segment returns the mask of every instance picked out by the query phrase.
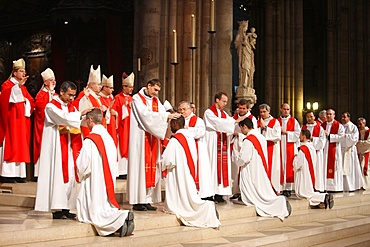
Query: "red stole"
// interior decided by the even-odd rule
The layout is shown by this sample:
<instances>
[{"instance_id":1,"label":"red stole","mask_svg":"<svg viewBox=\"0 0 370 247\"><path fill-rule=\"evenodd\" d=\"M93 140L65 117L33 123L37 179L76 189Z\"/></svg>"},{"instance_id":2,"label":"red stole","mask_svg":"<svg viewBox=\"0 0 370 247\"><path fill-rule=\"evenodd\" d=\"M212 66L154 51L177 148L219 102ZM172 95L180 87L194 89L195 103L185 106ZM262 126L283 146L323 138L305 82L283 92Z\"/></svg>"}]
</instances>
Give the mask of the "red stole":
<instances>
[{"instance_id":1,"label":"red stole","mask_svg":"<svg viewBox=\"0 0 370 247\"><path fill-rule=\"evenodd\" d=\"M190 149L189 148L188 143L184 135L180 133L175 133L177 134L173 134L172 137L176 138L182 146L185 152L186 158L187 158L187 162L191 175L192 176L198 190L199 190L199 172L196 173L195 170L195 166L194 161L191 155Z\"/></svg>"},{"instance_id":2,"label":"red stole","mask_svg":"<svg viewBox=\"0 0 370 247\"><path fill-rule=\"evenodd\" d=\"M108 132L114 141L114 142L117 148L118 140L117 141L116 125L116 116L112 115L110 115L110 120L109 124L105 124L107 125L105 126ZM100 96L100 100L102 104L103 105L107 107L107 113L112 107L113 98L111 97Z\"/></svg>"},{"instance_id":3,"label":"red stole","mask_svg":"<svg viewBox=\"0 0 370 247\"><path fill-rule=\"evenodd\" d=\"M250 141L253 145L257 151L259 155L260 156L264 167L267 175L268 175L268 169L269 171L268 165L265 158L262 147L257 137L252 134L249 134L244 140L246 139ZM271 182L270 180L270 182L271 186L275 193L276 193L276 191L273 186Z\"/></svg>"},{"instance_id":4,"label":"red stole","mask_svg":"<svg viewBox=\"0 0 370 247\"><path fill-rule=\"evenodd\" d=\"M118 142L119 140L119 149L121 156L127 159L128 157L129 136L130 134L130 121L131 109L130 104L132 101L132 97L128 95L123 95L125 94L121 93L115 96L115 102L113 108L117 111L118 115L118 125L117 132L119 137ZM122 118L123 113L122 110L123 105L127 106L127 110L129 115L123 119Z\"/></svg>"},{"instance_id":5,"label":"red stole","mask_svg":"<svg viewBox=\"0 0 370 247\"><path fill-rule=\"evenodd\" d=\"M268 168L267 173L270 180L271 182L272 166L272 160L273 156L274 146L275 143L272 141L267 140L267 144L268 162ZM272 128L273 128L276 122L276 118L272 118L269 122L267 126L267 127ZM256 126L260 127L261 123L259 119Z\"/></svg>"},{"instance_id":6,"label":"red stole","mask_svg":"<svg viewBox=\"0 0 370 247\"><path fill-rule=\"evenodd\" d=\"M103 170L106 189L109 201L117 208L120 209L120 207L115 197L115 194L113 181L106 152L105 146L102 138L99 134L91 133L87 138L93 141L97 147L102 158Z\"/></svg>"},{"instance_id":7,"label":"red stole","mask_svg":"<svg viewBox=\"0 0 370 247\"><path fill-rule=\"evenodd\" d=\"M301 144L300 149L304 154L306 159L307 160L310 173L312 183L314 190L315 191L316 191L315 186L315 176L313 164L311 156L309 149L306 145L302 145Z\"/></svg>"},{"instance_id":8,"label":"red stole","mask_svg":"<svg viewBox=\"0 0 370 247\"><path fill-rule=\"evenodd\" d=\"M369 159L370 153L368 152L369 153L365 153L364 156L364 165L363 172L365 176L368 176L367 171L368 171ZM368 131L367 129L364 135L364 140L367 140L369 136L370 130L369 128Z\"/></svg>"},{"instance_id":9,"label":"red stole","mask_svg":"<svg viewBox=\"0 0 370 247\"><path fill-rule=\"evenodd\" d=\"M70 133L71 142L71 146L74 164L76 181L80 181L79 180L77 173L77 167L76 162L79 152L82 147L82 143L81 134L79 133L75 134L71 133L67 130L65 126L59 126L60 142L61 147L62 165L63 177L64 183L68 183L69 179L68 166L68 149L69 145L68 140L68 133ZM62 109L61 103L54 99L50 102L60 109ZM75 110L74 106L70 104L68 106L68 112L74 112Z\"/></svg>"},{"instance_id":10,"label":"red stole","mask_svg":"<svg viewBox=\"0 0 370 247\"><path fill-rule=\"evenodd\" d=\"M217 173L218 183L219 185L222 181L224 186L229 186L228 175L228 164L227 143L227 134L225 133L217 132ZM209 108L218 118L218 113L215 104L214 104ZM221 114L221 118L226 118L226 113L222 110L220 110Z\"/></svg>"},{"instance_id":11,"label":"red stole","mask_svg":"<svg viewBox=\"0 0 370 247\"><path fill-rule=\"evenodd\" d=\"M286 163L285 167L286 183L294 183L294 171L293 167L294 153L294 142L288 142L288 137L286 137ZM295 123L295 118L291 117L290 117L287 122L286 129L288 131L294 131ZM284 174L283 163L281 159L281 174L280 181L282 185L284 182ZM279 121L281 126L282 126L282 119L280 118L277 120ZM281 153L282 151L282 147L281 147L280 151ZM282 155L280 155L280 156L282 160Z\"/></svg>"},{"instance_id":12,"label":"red stole","mask_svg":"<svg viewBox=\"0 0 370 247\"><path fill-rule=\"evenodd\" d=\"M101 104L93 95L92 97L92 93L96 93L95 92L91 92L88 97L89 100L92 105L92 107L96 108L100 108ZM83 136L86 137L90 134L90 130L85 126L81 126L81 131L83 132ZM103 113L102 122L101 124L106 128L106 121Z\"/></svg>"},{"instance_id":13,"label":"red stole","mask_svg":"<svg viewBox=\"0 0 370 247\"><path fill-rule=\"evenodd\" d=\"M159 139L147 132L145 132L145 172L146 184L146 188L155 187L156 168L157 154L159 150L159 144L158 146ZM152 97L152 111L154 112L158 112L158 100L156 97ZM139 93L138 94L139 96L145 105L147 104L145 97Z\"/></svg>"},{"instance_id":14,"label":"red stole","mask_svg":"<svg viewBox=\"0 0 370 247\"><path fill-rule=\"evenodd\" d=\"M333 143L329 143L328 149L327 166L327 178L330 179L334 179L335 166L336 154L336 144L334 141ZM339 129L340 124L338 121L334 120L331 127L330 132L330 134L337 134ZM326 131L327 122L326 122L322 124L322 126Z\"/></svg>"},{"instance_id":15,"label":"red stole","mask_svg":"<svg viewBox=\"0 0 370 247\"><path fill-rule=\"evenodd\" d=\"M189 122L189 126L187 127L195 127L197 120L198 117L195 115L194 115L190 118ZM197 153L197 174L199 174L199 156L198 141L200 140L196 139L195 140L196 147ZM198 191L199 189L199 181L197 185Z\"/></svg>"},{"instance_id":16,"label":"red stole","mask_svg":"<svg viewBox=\"0 0 370 247\"><path fill-rule=\"evenodd\" d=\"M311 132L312 137L319 137L320 131L321 124L320 126L320 124L316 124L312 130L312 134ZM307 129L307 125L303 125L302 128L302 130L306 130Z\"/></svg>"},{"instance_id":17,"label":"red stole","mask_svg":"<svg viewBox=\"0 0 370 247\"><path fill-rule=\"evenodd\" d=\"M236 120L240 117L239 116L238 114L234 114L233 118ZM246 118L250 118L248 119L253 120L253 115L251 114Z\"/></svg>"}]
</instances>

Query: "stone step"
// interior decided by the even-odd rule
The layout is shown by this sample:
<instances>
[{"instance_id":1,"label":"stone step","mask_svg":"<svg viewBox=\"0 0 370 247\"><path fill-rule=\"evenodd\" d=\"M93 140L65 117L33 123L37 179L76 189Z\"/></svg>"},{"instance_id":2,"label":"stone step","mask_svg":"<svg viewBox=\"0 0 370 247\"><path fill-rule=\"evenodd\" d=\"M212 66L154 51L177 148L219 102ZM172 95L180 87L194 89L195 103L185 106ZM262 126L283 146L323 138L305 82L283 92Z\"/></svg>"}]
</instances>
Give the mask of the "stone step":
<instances>
[{"instance_id":1,"label":"stone step","mask_svg":"<svg viewBox=\"0 0 370 247\"><path fill-rule=\"evenodd\" d=\"M174 215L165 214L159 210L163 209L163 203L159 205L159 209L157 212L135 212L135 230L133 236L123 238L111 237L106 238L95 236L96 234L92 226L71 220L51 220L51 214L38 215L31 211L26 221L37 226L33 229L24 230L17 228L17 231L12 230L0 232L0 246L8 245L23 244L29 246L33 243L47 242L53 245L83 245L106 246L124 245L125 246L160 246L199 240L211 239L238 234L252 233L258 231L267 231L271 229L290 227L301 224L314 223L317 221L334 220L340 217L348 217L352 215L361 215L370 212L370 196L359 194L339 196L336 199L334 208L330 210L312 209L307 209L307 201L301 200L292 201L292 205L293 211L292 215L283 222L276 218L256 217L255 208L237 204L231 204L217 205L222 225L219 229L185 227L181 226ZM123 207L130 207L128 204Z\"/></svg>"},{"instance_id":2,"label":"stone step","mask_svg":"<svg viewBox=\"0 0 370 247\"><path fill-rule=\"evenodd\" d=\"M327 247L338 246L357 247L368 247L370 242L370 236L369 232L364 233L366 234L361 234L346 238L338 240L335 240L328 243L325 243L316 245L316 247Z\"/></svg>"}]
</instances>

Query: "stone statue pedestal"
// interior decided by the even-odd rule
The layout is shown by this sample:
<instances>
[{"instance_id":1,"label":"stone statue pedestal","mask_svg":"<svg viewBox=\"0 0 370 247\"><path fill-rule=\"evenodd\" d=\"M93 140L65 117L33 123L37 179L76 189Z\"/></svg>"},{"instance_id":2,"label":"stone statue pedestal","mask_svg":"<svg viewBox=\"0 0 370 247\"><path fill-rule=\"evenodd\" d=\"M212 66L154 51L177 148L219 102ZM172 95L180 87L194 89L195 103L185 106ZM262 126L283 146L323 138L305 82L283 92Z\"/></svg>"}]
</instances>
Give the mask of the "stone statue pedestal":
<instances>
[{"instance_id":1,"label":"stone statue pedestal","mask_svg":"<svg viewBox=\"0 0 370 247\"><path fill-rule=\"evenodd\" d=\"M250 108L252 108L257 101L257 97L253 88L247 88L240 86L239 86L236 91L236 103L238 103L240 99L244 99L249 100L251 101Z\"/></svg>"}]
</instances>

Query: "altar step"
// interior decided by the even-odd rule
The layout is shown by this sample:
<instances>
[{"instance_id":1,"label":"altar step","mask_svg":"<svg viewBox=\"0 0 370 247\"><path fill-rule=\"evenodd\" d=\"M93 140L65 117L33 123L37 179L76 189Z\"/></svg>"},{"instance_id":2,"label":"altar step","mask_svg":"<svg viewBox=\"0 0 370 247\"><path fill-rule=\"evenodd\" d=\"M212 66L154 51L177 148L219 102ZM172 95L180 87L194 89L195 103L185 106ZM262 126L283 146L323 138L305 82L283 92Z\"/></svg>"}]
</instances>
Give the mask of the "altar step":
<instances>
[{"instance_id":1,"label":"altar step","mask_svg":"<svg viewBox=\"0 0 370 247\"><path fill-rule=\"evenodd\" d=\"M230 203L222 205L217 205L222 225L219 229L199 228L181 226L174 215L165 214L161 211L163 202L157 212L135 212L135 228L134 235L122 238L114 237L102 237L96 236L92 226L71 220L52 220L50 215L39 215L31 210L25 221L38 226L31 229L18 228L18 231L4 230L0 231L0 246L118 246L182 246L186 244L204 243L204 246L212 246L212 243L240 246L311 246L348 238L358 235L365 235L370 232L370 196L361 192L347 194L335 194L335 206L332 210L309 209L307 201L294 198L289 199L293 208L292 215L283 222L276 218L257 217L254 207L248 207L238 203L234 204ZM129 204L124 204L123 208L130 208Z\"/></svg>"}]
</instances>

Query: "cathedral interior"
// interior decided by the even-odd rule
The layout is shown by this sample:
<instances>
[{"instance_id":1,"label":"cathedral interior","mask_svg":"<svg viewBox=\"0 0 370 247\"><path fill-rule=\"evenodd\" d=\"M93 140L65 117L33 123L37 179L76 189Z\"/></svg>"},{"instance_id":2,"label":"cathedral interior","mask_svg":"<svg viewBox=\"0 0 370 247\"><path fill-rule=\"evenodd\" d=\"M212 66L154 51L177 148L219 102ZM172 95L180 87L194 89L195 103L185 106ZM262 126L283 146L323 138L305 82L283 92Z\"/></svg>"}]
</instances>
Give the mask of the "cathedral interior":
<instances>
[{"instance_id":1,"label":"cathedral interior","mask_svg":"<svg viewBox=\"0 0 370 247\"><path fill-rule=\"evenodd\" d=\"M42 85L41 72L49 66L56 73L57 87L65 80L75 81L80 91L86 84L90 65L101 66L102 74L114 75L115 93L121 91L121 73L136 73L134 94L150 79L158 78L162 81L161 100L168 99L174 106L183 100L195 101L200 116L212 104L214 94L221 89L229 95L228 112L235 110L236 90L239 86L238 67L238 56L234 43L240 21L249 20L248 30L254 27L258 36L254 53L254 87L256 98L253 114L258 115L258 104L265 103L271 105L271 114L277 117L281 103L290 103L293 116L304 124L304 112L315 103L315 113L323 109L332 108L337 112L337 117L344 111L350 112L355 123L358 117L368 118L370 114L366 99L369 93L370 17L370 2L363 0L189 0L166 0L162 1L126 0L119 1L105 0L28 0L8 1L2 0L0 6L0 83L6 80L11 72L12 61L22 57L26 60L29 77L26 85L31 95L35 96ZM177 41L173 42L176 29Z\"/></svg>"}]
</instances>

